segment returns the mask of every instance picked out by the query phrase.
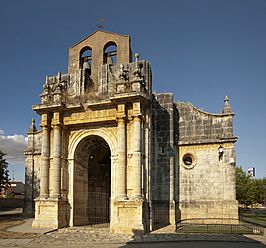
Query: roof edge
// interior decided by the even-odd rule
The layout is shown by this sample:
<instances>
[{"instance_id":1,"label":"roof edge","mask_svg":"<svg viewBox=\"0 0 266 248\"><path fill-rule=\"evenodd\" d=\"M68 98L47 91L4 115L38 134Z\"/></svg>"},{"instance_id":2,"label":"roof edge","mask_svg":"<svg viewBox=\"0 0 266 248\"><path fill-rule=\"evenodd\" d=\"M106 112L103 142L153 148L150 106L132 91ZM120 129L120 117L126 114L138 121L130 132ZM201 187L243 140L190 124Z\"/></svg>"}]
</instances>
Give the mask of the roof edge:
<instances>
[{"instance_id":1,"label":"roof edge","mask_svg":"<svg viewBox=\"0 0 266 248\"><path fill-rule=\"evenodd\" d=\"M199 112L206 115L217 117L233 116L235 115L236 114L232 112L228 113L212 113L202 110L198 108L190 102L174 102L177 103L185 103L190 107Z\"/></svg>"},{"instance_id":2,"label":"roof edge","mask_svg":"<svg viewBox=\"0 0 266 248\"><path fill-rule=\"evenodd\" d=\"M130 35L126 35L120 34L113 32L101 30L97 30L95 31L84 38L70 47L71 48L73 48L81 43L85 40L94 35L95 33L100 32L111 34L122 36L131 38L130 37Z\"/></svg>"}]
</instances>

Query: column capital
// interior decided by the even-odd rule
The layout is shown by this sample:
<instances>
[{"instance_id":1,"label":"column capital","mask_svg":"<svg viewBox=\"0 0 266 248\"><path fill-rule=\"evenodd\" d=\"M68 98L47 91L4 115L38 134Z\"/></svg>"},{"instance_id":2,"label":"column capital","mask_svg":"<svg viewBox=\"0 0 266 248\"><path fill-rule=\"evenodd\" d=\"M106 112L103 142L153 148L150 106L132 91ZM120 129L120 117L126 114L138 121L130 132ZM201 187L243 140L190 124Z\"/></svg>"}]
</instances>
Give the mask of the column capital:
<instances>
[{"instance_id":1,"label":"column capital","mask_svg":"<svg viewBox=\"0 0 266 248\"><path fill-rule=\"evenodd\" d=\"M53 129L58 129L62 127L62 124L60 123L52 123L52 125L51 125Z\"/></svg>"},{"instance_id":2,"label":"column capital","mask_svg":"<svg viewBox=\"0 0 266 248\"><path fill-rule=\"evenodd\" d=\"M51 127L50 125L46 124L40 124L40 128L41 126L42 130L45 130L50 131Z\"/></svg>"},{"instance_id":3,"label":"column capital","mask_svg":"<svg viewBox=\"0 0 266 248\"><path fill-rule=\"evenodd\" d=\"M132 119L135 121L141 121L145 118L144 117L141 113L136 114L132 115Z\"/></svg>"},{"instance_id":4,"label":"column capital","mask_svg":"<svg viewBox=\"0 0 266 248\"><path fill-rule=\"evenodd\" d=\"M124 115L122 116L117 116L116 118L117 122L125 122L126 120L126 116Z\"/></svg>"},{"instance_id":5,"label":"column capital","mask_svg":"<svg viewBox=\"0 0 266 248\"><path fill-rule=\"evenodd\" d=\"M53 118L51 123L54 128L54 126L58 126L62 125L62 116L60 112L54 112L53 114Z\"/></svg>"},{"instance_id":6,"label":"column capital","mask_svg":"<svg viewBox=\"0 0 266 248\"><path fill-rule=\"evenodd\" d=\"M49 113L44 113L46 114L42 114L41 118L41 122L40 125L43 129L45 127L49 128L51 124L51 117Z\"/></svg>"}]
</instances>

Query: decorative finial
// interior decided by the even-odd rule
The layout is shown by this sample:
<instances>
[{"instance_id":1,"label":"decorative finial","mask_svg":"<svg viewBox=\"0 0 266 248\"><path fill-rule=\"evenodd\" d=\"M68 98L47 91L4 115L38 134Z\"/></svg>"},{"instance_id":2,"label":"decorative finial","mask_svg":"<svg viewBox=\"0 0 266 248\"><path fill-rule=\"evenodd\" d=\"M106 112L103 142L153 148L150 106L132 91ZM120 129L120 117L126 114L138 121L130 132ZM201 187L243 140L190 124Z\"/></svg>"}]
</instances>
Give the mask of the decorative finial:
<instances>
[{"instance_id":1,"label":"decorative finial","mask_svg":"<svg viewBox=\"0 0 266 248\"><path fill-rule=\"evenodd\" d=\"M31 133L33 133L37 131L37 129L35 125L35 120L36 119L32 118L32 122L28 132Z\"/></svg>"},{"instance_id":2,"label":"decorative finial","mask_svg":"<svg viewBox=\"0 0 266 248\"><path fill-rule=\"evenodd\" d=\"M226 113L224 114L228 113L232 113L232 109L229 103L229 99L227 95L226 94L224 101L224 107L222 113Z\"/></svg>"},{"instance_id":3,"label":"decorative finial","mask_svg":"<svg viewBox=\"0 0 266 248\"><path fill-rule=\"evenodd\" d=\"M138 62L139 56L139 54L137 53L135 53L135 62Z\"/></svg>"}]
</instances>

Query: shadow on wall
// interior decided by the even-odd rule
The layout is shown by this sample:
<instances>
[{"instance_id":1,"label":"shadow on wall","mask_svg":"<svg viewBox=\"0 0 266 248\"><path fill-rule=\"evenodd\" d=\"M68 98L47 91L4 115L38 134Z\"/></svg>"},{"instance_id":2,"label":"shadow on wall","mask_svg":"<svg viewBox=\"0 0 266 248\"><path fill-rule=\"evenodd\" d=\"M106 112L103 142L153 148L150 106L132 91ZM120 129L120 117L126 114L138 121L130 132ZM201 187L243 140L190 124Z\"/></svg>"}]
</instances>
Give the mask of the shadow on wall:
<instances>
[{"instance_id":1,"label":"shadow on wall","mask_svg":"<svg viewBox=\"0 0 266 248\"><path fill-rule=\"evenodd\" d=\"M34 199L38 198L39 197L40 185L40 179L35 171L33 176L32 171L28 171L26 166L25 171L25 181L27 186L25 188L25 193L23 210L23 214L26 216L30 217L34 217L35 213L35 203Z\"/></svg>"},{"instance_id":2,"label":"shadow on wall","mask_svg":"<svg viewBox=\"0 0 266 248\"><path fill-rule=\"evenodd\" d=\"M153 153L152 151L153 156L151 166L151 208L152 230L155 230L161 227L169 225L169 211L170 189L170 159L173 153L173 151L170 145L170 116L166 108L164 108L159 104L157 100L153 99L153 123L152 121L153 135L152 145Z\"/></svg>"},{"instance_id":3,"label":"shadow on wall","mask_svg":"<svg viewBox=\"0 0 266 248\"><path fill-rule=\"evenodd\" d=\"M175 134L174 138L175 146L177 147L175 157L176 161L175 162L175 178L174 182L175 182L174 190L175 190L174 194L175 198L175 222L176 222L181 220L181 212L179 207L180 193L180 153L178 147L178 143L180 136L179 122L180 114L176 104L174 106L174 134Z\"/></svg>"}]
</instances>

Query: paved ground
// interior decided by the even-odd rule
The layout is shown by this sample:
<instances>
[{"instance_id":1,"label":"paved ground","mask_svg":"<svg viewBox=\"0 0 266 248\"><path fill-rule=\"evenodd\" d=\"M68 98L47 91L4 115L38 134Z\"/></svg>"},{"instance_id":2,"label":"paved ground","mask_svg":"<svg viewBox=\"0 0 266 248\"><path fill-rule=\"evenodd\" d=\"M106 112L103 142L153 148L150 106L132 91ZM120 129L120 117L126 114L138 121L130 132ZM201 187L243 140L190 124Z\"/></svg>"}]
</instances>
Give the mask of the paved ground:
<instances>
[{"instance_id":1,"label":"paved ground","mask_svg":"<svg viewBox=\"0 0 266 248\"><path fill-rule=\"evenodd\" d=\"M79 229L74 228L72 229L64 229L44 235L40 237L32 239L4 239L0 240L0 247L43 247L47 248L52 247L58 248L75 247L84 247L97 248L101 247L108 248L116 248L121 247L125 248L148 247L164 247L168 248L172 247L193 248L191 247L204 248L218 248L222 247L235 248L239 247L244 248L262 248L266 246L261 243L240 235L209 235L203 234L193 235L185 234L187 235L179 234L154 234L141 236L133 238L126 235L109 234L108 229L101 229L85 228Z\"/></svg>"},{"instance_id":2,"label":"paved ground","mask_svg":"<svg viewBox=\"0 0 266 248\"><path fill-rule=\"evenodd\" d=\"M260 248L265 247L266 241L266 236L250 235L245 236L239 235L202 234L177 234L169 227L164 228L151 233L152 234L133 237L129 235L117 234L110 234L108 228L77 227L73 228L65 228L43 234L34 234L35 230L31 228L32 219L22 219L17 220L16 218L4 220L0 215L0 247L43 247L47 248L52 247L58 248L75 247L84 247L97 248L101 247L108 248L120 248L152 247L156 248L163 247L167 248L174 247L191 248L195 247L200 248L211 248L213 247L218 248L222 247L235 248L239 247L248 248ZM41 230L43 233L45 230Z\"/></svg>"}]
</instances>

